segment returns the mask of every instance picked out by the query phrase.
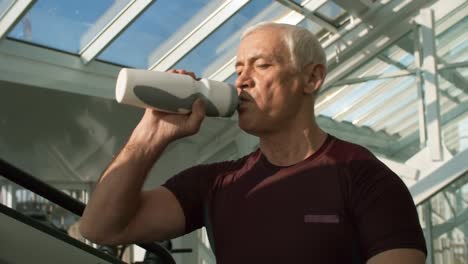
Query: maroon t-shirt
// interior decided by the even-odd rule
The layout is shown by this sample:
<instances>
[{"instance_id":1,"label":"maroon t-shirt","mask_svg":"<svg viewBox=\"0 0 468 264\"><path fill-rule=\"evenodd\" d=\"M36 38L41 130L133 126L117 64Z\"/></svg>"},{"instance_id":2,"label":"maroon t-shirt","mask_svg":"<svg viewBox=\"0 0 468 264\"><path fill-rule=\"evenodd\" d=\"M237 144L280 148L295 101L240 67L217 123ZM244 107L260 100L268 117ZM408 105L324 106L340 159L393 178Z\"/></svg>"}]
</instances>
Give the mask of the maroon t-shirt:
<instances>
[{"instance_id":1,"label":"maroon t-shirt","mask_svg":"<svg viewBox=\"0 0 468 264\"><path fill-rule=\"evenodd\" d=\"M263 154L258 150L238 160L192 167L169 179L164 186L173 192L182 206L185 216L187 234L206 225L218 264L245 263L363 263L373 256L386 250L398 248L414 248L426 252L425 243L415 207L409 191L401 179L365 148L328 135L327 140L319 150L309 157L295 165L283 167L272 165Z\"/></svg>"}]
</instances>

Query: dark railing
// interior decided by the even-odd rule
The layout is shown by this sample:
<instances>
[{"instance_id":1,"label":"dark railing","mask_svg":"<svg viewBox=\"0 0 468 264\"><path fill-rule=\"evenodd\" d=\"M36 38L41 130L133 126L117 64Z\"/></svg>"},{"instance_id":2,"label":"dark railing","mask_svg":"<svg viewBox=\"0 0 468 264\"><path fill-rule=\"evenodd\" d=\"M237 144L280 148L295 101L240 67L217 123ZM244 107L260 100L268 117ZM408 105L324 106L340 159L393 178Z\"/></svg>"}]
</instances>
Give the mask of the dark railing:
<instances>
[{"instance_id":1,"label":"dark railing","mask_svg":"<svg viewBox=\"0 0 468 264\"><path fill-rule=\"evenodd\" d=\"M36 178L31 175L0 159L0 175L17 184L41 196L50 201L75 214L79 216L82 216L86 205L71 197L59 190ZM176 264L169 251L156 243L144 243L137 245L158 256L164 263L171 264ZM191 252L191 250L182 250L182 252Z\"/></svg>"}]
</instances>

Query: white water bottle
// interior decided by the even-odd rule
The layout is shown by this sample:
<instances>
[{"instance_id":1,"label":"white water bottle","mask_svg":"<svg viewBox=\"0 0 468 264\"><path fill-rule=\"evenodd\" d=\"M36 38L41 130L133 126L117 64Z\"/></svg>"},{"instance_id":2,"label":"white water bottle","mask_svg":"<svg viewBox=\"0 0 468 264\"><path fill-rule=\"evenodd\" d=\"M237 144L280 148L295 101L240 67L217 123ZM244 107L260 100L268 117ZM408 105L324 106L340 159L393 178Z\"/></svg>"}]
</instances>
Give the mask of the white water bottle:
<instances>
[{"instance_id":1,"label":"white water bottle","mask_svg":"<svg viewBox=\"0 0 468 264\"><path fill-rule=\"evenodd\" d=\"M191 76L165 72L131 69L124 68L119 73L116 85L116 98L117 102L131 105L143 108L152 108L162 112L186 114L190 112L193 103L198 97L204 101L206 116L214 116L229 117L233 115L238 105L238 95L235 87L226 83L205 79L195 80Z\"/></svg>"}]
</instances>

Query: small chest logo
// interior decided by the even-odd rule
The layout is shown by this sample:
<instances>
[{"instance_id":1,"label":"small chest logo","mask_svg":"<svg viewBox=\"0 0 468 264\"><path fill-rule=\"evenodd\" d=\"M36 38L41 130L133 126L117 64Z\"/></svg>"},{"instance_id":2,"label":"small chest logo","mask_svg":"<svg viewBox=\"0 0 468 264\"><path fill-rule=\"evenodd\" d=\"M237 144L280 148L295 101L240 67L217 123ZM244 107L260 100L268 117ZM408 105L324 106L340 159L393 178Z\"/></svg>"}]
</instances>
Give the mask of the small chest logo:
<instances>
[{"instance_id":1,"label":"small chest logo","mask_svg":"<svg viewBox=\"0 0 468 264\"><path fill-rule=\"evenodd\" d=\"M307 214L305 215L304 216L304 223L327 223L336 224L340 222L339 220L339 216L337 215L319 215L311 214Z\"/></svg>"}]
</instances>

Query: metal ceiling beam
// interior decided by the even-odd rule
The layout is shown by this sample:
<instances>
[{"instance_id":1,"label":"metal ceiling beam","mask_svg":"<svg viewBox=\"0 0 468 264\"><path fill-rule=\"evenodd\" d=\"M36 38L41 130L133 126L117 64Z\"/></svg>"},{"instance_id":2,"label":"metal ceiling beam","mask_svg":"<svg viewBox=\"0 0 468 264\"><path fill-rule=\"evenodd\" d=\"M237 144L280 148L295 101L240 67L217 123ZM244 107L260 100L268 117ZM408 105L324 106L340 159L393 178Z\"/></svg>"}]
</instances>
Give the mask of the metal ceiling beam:
<instances>
[{"instance_id":1,"label":"metal ceiling beam","mask_svg":"<svg viewBox=\"0 0 468 264\"><path fill-rule=\"evenodd\" d=\"M220 26L251 0L231 0L225 2L199 25L196 27L171 49L167 53L157 60L154 64L149 67L150 70L165 71L169 69L187 54L201 42L205 39Z\"/></svg>"},{"instance_id":2,"label":"metal ceiling beam","mask_svg":"<svg viewBox=\"0 0 468 264\"><path fill-rule=\"evenodd\" d=\"M453 96L446 90L439 89L439 93L440 95L445 97L454 103L457 104L461 103L461 102L458 97L454 96L456 97ZM441 85L440 87L442 87ZM440 76L440 73L439 74Z\"/></svg>"},{"instance_id":3,"label":"metal ceiling beam","mask_svg":"<svg viewBox=\"0 0 468 264\"><path fill-rule=\"evenodd\" d=\"M398 132L402 138L412 134L413 132L418 131L421 133L420 125L419 122L421 117L418 117L418 121L413 121L415 122L402 129ZM440 108L444 110L443 113L447 112L454 108L455 107L453 103L447 99L442 98L441 102L439 103L441 104ZM425 140L421 142L423 143L422 145L420 140L420 146L424 147L426 145Z\"/></svg>"},{"instance_id":4,"label":"metal ceiling beam","mask_svg":"<svg viewBox=\"0 0 468 264\"><path fill-rule=\"evenodd\" d=\"M456 216L453 216L449 219L441 224L439 224L432 226L432 232L433 238L437 238L444 234L450 232L455 228L459 228L468 221L468 208L464 208L462 212L458 212L457 211ZM449 201L448 204L450 205Z\"/></svg>"},{"instance_id":5,"label":"metal ceiling beam","mask_svg":"<svg viewBox=\"0 0 468 264\"><path fill-rule=\"evenodd\" d=\"M336 26L332 23L318 16L311 10L299 4L292 0L276 0L276 2L277 2L296 12L301 14L306 18L314 22L328 31L334 33L334 34L338 33L338 30Z\"/></svg>"},{"instance_id":6,"label":"metal ceiling beam","mask_svg":"<svg viewBox=\"0 0 468 264\"><path fill-rule=\"evenodd\" d=\"M9 31L20 21L25 13L32 7L36 0L17 0L10 6L0 18L0 39L4 38Z\"/></svg>"},{"instance_id":7,"label":"metal ceiling beam","mask_svg":"<svg viewBox=\"0 0 468 264\"><path fill-rule=\"evenodd\" d=\"M371 1L373 0L360 0L360 2L364 4L366 6L370 8L371 7L376 3ZM334 1L337 2L339 1Z\"/></svg>"},{"instance_id":8,"label":"metal ceiling beam","mask_svg":"<svg viewBox=\"0 0 468 264\"><path fill-rule=\"evenodd\" d=\"M441 57L438 58L439 67L439 73L441 76L463 92L468 95L468 82L464 76L454 69L452 70L445 70L440 69L449 64ZM466 12L468 12L468 3L465 2L463 6L456 10L454 14L449 16L442 21L435 29L437 35L441 34L441 33L446 31L461 21L466 18ZM452 39L448 44L446 40L440 42L438 46L438 55L443 56L452 49L453 42L455 42L461 46L466 39L466 31L461 30L460 34L456 34L456 39ZM457 66L455 63L453 66Z\"/></svg>"},{"instance_id":9,"label":"metal ceiling beam","mask_svg":"<svg viewBox=\"0 0 468 264\"><path fill-rule=\"evenodd\" d=\"M340 87L333 90L330 90L327 94L321 95L317 101L314 106L316 114L320 114L323 110L325 110L327 106L345 97L352 92L354 87L353 87L349 85L345 85L345 86Z\"/></svg>"},{"instance_id":10,"label":"metal ceiling beam","mask_svg":"<svg viewBox=\"0 0 468 264\"><path fill-rule=\"evenodd\" d=\"M430 150L432 161L439 161L443 160L442 142L440 120L439 87L437 64L437 54L435 40L435 20L434 11L429 9L422 9L420 15L417 20L420 25L420 29L422 38L421 49L422 47L422 56L423 60L422 64L422 68L425 87L425 100L426 120L427 144Z\"/></svg>"},{"instance_id":11,"label":"metal ceiling beam","mask_svg":"<svg viewBox=\"0 0 468 264\"><path fill-rule=\"evenodd\" d=\"M370 8L369 1L370 0L333 0L333 1L344 9L346 10L354 16L357 17L361 17Z\"/></svg>"},{"instance_id":12,"label":"metal ceiling beam","mask_svg":"<svg viewBox=\"0 0 468 264\"><path fill-rule=\"evenodd\" d=\"M344 79L337 82L333 83L334 88L330 89L324 93L321 93L315 105L315 110L317 114L319 114L328 107L335 102L339 100L345 96L353 91L357 87L353 86L350 86L350 84L360 83L364 81L369 81L369 78L377 78L381 77L384 78L389 76L383 73L388 66L387 64L379 60L378 59L373 67L365 66L360 70L359 74L355 73L352 75L358 75L358 78ZM364 77L363 76L377 73L381 75L375 75ZM346 85L343 87L338 87L342 85ZM398 75L402 73L396 73Z\"/></svg>"},{"instance_id":13,"label":"metal ceiling beam","mask_svg":"<svg viewBox=\"0 0 468 264\"><path fill-rule=\"evenodd\" d=\"M468 171L468 167L466 166L466 162L468 159L468 149L467 149L453 157L437 169L421 179L415 185L410 188L410 193L411 193L415 203L417 205L423 202L429 198L434 194L438 192L461 176Z\"/></svg>"},{"instance_id":14,"label":"metal ceiling beam","mask_svg":"<svg viewBox=\"0 0 468 264\"><path fill-rule=\"evenodd\" d=\"M448 138L444 141L445 145L448 149L456 149L460 148L460 142L463 137L459 136L458 131L458 129L451 134L452 135L447 135Z\"/></svg>"},{"instance_id":15,"label":"metal ceiling beam","mask_svg":"<svg viewBox=\"0 0 468 264\"><path fill-rule=\"evenodd\" d=\"M468 61L463 61L465 62L446 63L443 63L439 64L439 71L443 71L446 70L459 68L468 67Z\"/></svg>"},{"instance_id":16,"label":"metal ceiling beam","mask_svg":"<svg viewBox=\"0 0 468 264\"><path fill-rule=\"evenodd\" d=\"M347 105L344 109L333 116L333 118L337 121L341 121L351 112L356 110L369 103L376 98L380 96L384 93L389 91L390 89L394 89L393 87L403 81L399 77L398 79L388 80L386 83L382 84L375 88L367 94L361 97L351 104Z\"/></svg>"},{"instance_id":17,"label":"metal ceiling beam","mask_svg":"<svg viewBox=\"0 0 468 264\"><path fill-rule=\"evenodd\" d=\"M412 14L416 11L424 4L422 1L414 1L404 8L404 12L400 10L397 14L393 13L392 9L400 3L395 1L381 9L364 16L363 19L377 25L373 29L366 32L362 27L357 27L350 32L344 35L359 35L364 34L363 37L348 45L344 52L341 52L337 55L339 59L335 61L331 60L329 68L330 72L327 81L321 90L321 94L328 93L329 88L333 86L339 80L367 62L374 56L376 56L390 44L399 39L411 29L408 21ZM318 107L324 103L322 98L329 101L332 99L327 96L325 97L319 96L317 103ZM333 93L337 96L340 95L340 91L346 91L345 87L335 88L331 90L337 90ZM386 24L397 24L388 32ZM339 40L335 40L334 43L329 43L326 45L339 45ZM384 22L378 17L387 17ZM383 36L380 32L387 32L387 34ZM381 38L381 41L375 41ZM369 20L369 17L374 18ZM369 47L369 43L372 43Z\"/></svg>"},{"instance_id":18,"label":"metal ceiling beam","mask_svg":"<svg viewBox=\"0 0 468 264\"><path fill-rule=\"evenodd\" d=\"M442 92L443 94L447 94L448 96L448 98L452 98L453 99L448 93ZM398 67L399 65L401 69L402 68L402 66L394 63L393 62L389 62L396 65ZM413 52L409 49L405 49L409 52ZM462 87L467 87L468 85L462 85ZM340 113L343 115L348 114L346 113ZM326 89L327 88L322 88L322 91ZM408 31L410 28L411 27L408 27ZM328 82L330 85L330 80ZM376 31L376 29L373 30ZM404 68L405 68L407 67L403 67ZM376 54L375 52L374 54ZM362 63L361 64L362 66ZM320 102L319 103L320 105Z\"/></svg>"},{"instance_id":19,"label":"metal ceiling beam","mask_svg":"<svg viewBox=\"0 0 468 264\"><path fill-rule=\"evenodd\" d=\"M468 94L468 83L464 77L461 74L454 70L439 70L438 72L440 76L441 76L456 87L461 90L466 94ZM463 18L459 15L453 16L460 20L453 19L453 18L446 20L440 25L436 27L438 35L444 32L440 29L448 30L452 26L457 23ZM413 53L414 47L413 43L408 39L401 39L397 44L400 48L409 53ZM438 91L456 103L459 100L451 96L443 90ZM439 57L437 59L437 64L446 65L450 65L445 62L443 58ZM439 51L436 53L440 54L440 49L447 49L439 44L438 47ZM468 7L464 9L468 11ZM442 65L438 67L443 67Z\"/></svg>"},{"instance_id":20,"label":"metal ceiling beam","mask_svg":"<svg viewBox=\"0 0 468 264\"><path fill-rule=\"evenodd\" d=\"M83 63L87 64L95 58L134 21L151 5L155 0L132 0L121 10L118 13L100 32L95 35L89 43L84 43L86 44L80 51L80 55L82 59ZM101 18L107 18L106 14L112 15L117 12L114 8L121 8L119 4L124 2L115 1L113 8L112 6ZM95 33L92 27L84 36ZM99 20L94 26L100 26Z\"/></svg>"},{"instance_id":21,"label":"metal ceiling beam","mask_svg":"<svg viewBox=\"0 0 468 264\"><path fill-rule=\"evenodd\" d=\"M333 84L333 86L338 86L355 84L362 83L375 80L391 79L405 77L409 76L414 75L414 71L413 70L407 71L409 70L400 70L402 71L397 71L392 73L386 74L379 74L361 77L355 78L345 79L338 81Z\"/></svg>"},{"instance_id":22,"label":"metal ceiling beam","mask_svg":"<svg viewBox=\"0 0 468 264\"><path fill-rule=\"evenodd\" d=\"M377 57L381 60L400 69L401 70L406 70L409 68L407 67L398 61L388 57L382 54L379 54Z\"/></svg>"},{"instance_id":23,"label":"metal ceiling beam","mask_svg":"<svg viewBox=\"0 0 468 264\"><path fill-rule=\"evenodd\" d=\"M386 153L383 151L399 139L398 137L389 135L386 133L381 131L377 132L367 127L356 127L351 123L346 121L338 122L329 117L319 115L316 119L319 126L320 127L327 132L337 137L354 143L372 148L375 151L381 153Z\"/></svg>"},{"instance_id":24,"label":"metal ceiling beam","mask_svg":"<svg viewBox=\"0 0 468 264\"><path fill-rule=\"evenodd\" d=\"M458 88L459 89L464 93L468 95L468 82L465 77L463 77L460 73L455 70L457 69L454 69L450 70L444 70L438 71L440 75L441 76L446 80L454 85L454 87Z\"/></svg>"},{"instance_id":25,"label":"metal ceiling beam","mask_svg":"<svg viewBox=\"0 0 468 264\"><path fill-rule=\"evenodd\" d=\"M321 89L323 93L333 83L341 79L360 66L378 54L405 34L410 31L412 27L410 19L421 7L434 1L421 0L409 1L402 9L401 7L398 11L394 11L395 8L402 4L402 1L392 1L377 11L370 17L363 18L363 22L371 26L373 29L356 41L339 54L339 62L331 60L328 67L330 73L328 77L328 84ZM350 5L351 10L355 9ZM392 24L392 27L387 26Z\"/></svg>"},{"instance_id":26,"label":"metal ceiling beam","mask_svg":"<svg viewBox=\"0 0 468 264\"><path fill-rule=\"evenodd\" d=\"M400 108L388 112L379 119L379 121L371 125L371 128L376 131L382 130L383 129L389 124L395 123L396 121L395 120L399 118L403 115L409 111L411 111L417 109L416 102L416 100L410 100L410 101L400 106Z\"/></svg>"},{"instance_id":27,"label":"metal ceiling beam","mask_svg":"<svg viewBox=\"0 0 468 264\"><path fill-rule=\"evenodd\" d=\"M93 96L110 99L114 99L115 80L121 67L119 67L105 63L97 62L87 65L83 65L80 57L15 41L5 39L0 42L0 80L37 87Z\"/></svg>"},{"instance_id":28,"label":"metal ceiling beam","mask_svg":"<svg viewBox=\"0 0 468 264\"><path fill-rule=\"evenodd\" d=\"M376 115L383 109L386 109L392 105L396 102L400 102L402 100L415 93L416 92L412 89L405 89L404 91L390 98L381 104L376 106L369 110L363 115L357 118L353 121L353 124L357 126L362 126L365 122L369 120ZM411 83L410 86L412 85Z\"/></svg>"},{"instance_id":29,"label":"metal ceiling beam","mask_svg":"<svg viewBox=\"0 0 468 264\"><path fill-rule=\"evenodd\" d=\"M400 63L381 54L377 57L382 61L386 63L379 62L375 63L374 67L370 68L370 72L366 72L361 74L361 76L378 72L381 72L388 69L387 64L394 65L401 70L400 71L389 73L391 74L383 74L371 76L365 76L360 78L348 79L344 79L335 83L334 85L339 85L352 83L361 82L391 78L403 77L411 75L414 75L414 71L406 69L408 68ZM397 79L389 80L383 84L381 84L373 89L369 94L363 96L351 105L347 107L332 117L338 121L342 121L344 117L348 115L352 111L356 110L366 104L374 98L387 91L389 87L395 86L401 82L400 78ZM397 50L393 55L397 57L401 57L406 56L405 52L401 50ZM318 103L324 107L330 105L332 102L332 100L328 100L324 106L322 102Z\"/></svg>"},{"instance_id":30,"label":"metal ceiling beam","mask_svg":"<svg viewBox=\"0 0 468 264\"><path fill-rule=\"evenodd\" d=\"M419 133L415 130L413 133L404 138L400 141L396 143L391 145L388 151L390 153L389 157L404 156L406 151L418 148L419 143L418 140ZM460 116L468 111L468 103L464 103L456 106L456 107L441 115L441 126L443 127L451 121Z\"/></svg>"},{"instance_id":31,"label":"metal ceiling beam","mask_svg":"<svg viewBox=\"0 0 468 264\"><path fill-rule=\"evenodd\" d=\"M414 109L411 110L404 114L408 115L407 116L391 126L388 126L385 130L387 133L392 134L396 134L398 133L405 128L414 123L416 123L418 122L417 115L417 110L415 106ZM415 117L416 115L416 119Z\"/></svg>"},{"instance_id":32,"label":"metal ceiling beam","mask_svg":"<svg viewBox=\"0 0 468 264\"><path fill-rule=\"evenodd\" d=\"M328 77L328 83L322 88L322 92L326 90L334 82L344 77L370 59L378 54L389 45L411 30L411 19L420 8L435 2L434 0L416 0L414 1L392 1L377 11L362 17L363 22L373 27L367 34L347 47L344 51L339 54L339 60L331 60L329 67L330 73ZM460 7L465 5L464 0L455 0L448 3L436 3L443 6L437 9L437 14L438 18L443 17ZM355 9L349 2L348 11ZM339 3L345 6L347 1L343 0ZM391 24L391 30L387 27ZM381 40L376 42L380 38Z\"/></svg>"},{"instance_id":33,"label":"metal ceiling beam","mask_svg":"<svg viewBox=\"0 0 468 264\"><path fill-rule=\"evenodd\" d=\"M419 48L420 50L420 43L412 43L410 39L406 38L405 38L398 40L398 47L402 49L404 51L409 53L413 53L414 52L415 58L416 68L420 68L422 62L418 62L417 58L420 53ZM442 89L439 89L439 93L444 96L446 97L455 103L459 103L459 102L458 98L452 96L446 91ZM411 70L411 72L416 72L417 79L418 78L420 78L420 72L414 71L416 70ZM399 66L394 64L395 66L400 67L407 68L402 65ZM458 86L462 85L462 82L457 82ZM417 33L417 25L414 33ZM417 51L412 51L414 50L412 49L418 49ZM441 73L440 70L439 73Z\"/></svg>"}]
</instances>

